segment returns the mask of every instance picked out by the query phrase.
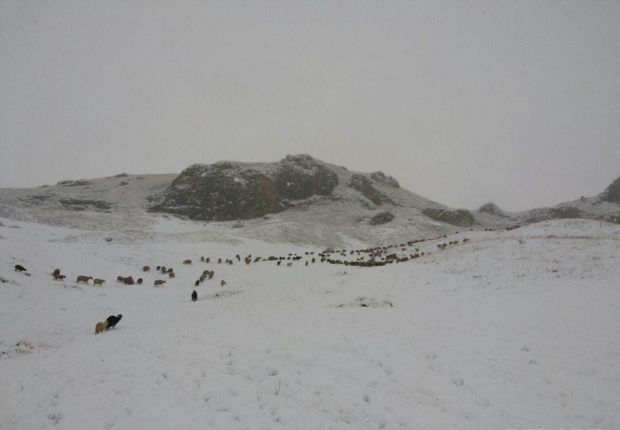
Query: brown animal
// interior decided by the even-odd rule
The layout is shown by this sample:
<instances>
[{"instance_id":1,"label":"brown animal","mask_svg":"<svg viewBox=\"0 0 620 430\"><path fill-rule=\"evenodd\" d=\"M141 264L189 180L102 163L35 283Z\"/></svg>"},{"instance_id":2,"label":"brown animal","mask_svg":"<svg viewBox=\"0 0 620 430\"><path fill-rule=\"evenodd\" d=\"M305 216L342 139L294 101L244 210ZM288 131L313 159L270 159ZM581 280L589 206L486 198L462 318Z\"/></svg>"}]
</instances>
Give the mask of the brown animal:
<instances>
[{"instance_id":1,"label":"brown animal","mask_svg":"<svg viewBox=\"0 0 620 430\"><path fill-rule=\"evenodd\" d=\"M61 272L60 269L59 270L58 268L54 270L52 274L53 276L60 275Z\"/></svg>"},{"instance_id":2,"label":"brown animal","mask_svg":"<svg viewBox=\"0 0 620 430\"><path fill-rule=\"evenodd\" d=\"M184 260L182 263L185 265L191 265L192 263L191 259L186 259L188 260Z\"/></svg>"},{"instance_id":3,"label":"brown animal","mask_svg":"<svg viewBox=\"0 0 620 430\"><path fill-rule=\"evenodd\" d=\"M167 282L164 280L155 280L154 283L154 287L159 287L163 286L164 282L165 283Z\"/></svg>"},{"instance_id":4,"label":"brown animal","mask_svg":"<svg viewBox=\"0 0 620 430\"><path fill-rule=\"evenodd\" d=\"M105 280L99 278L95 278L93 281L93 284L96 286L101 286L104 282L105 284Z\"/></svg>"},{"instance_id":5,"label":"brown animal","mask_svg":"<svg viewBox=\"0 0 620 430\"><path fill-rule=\"evenodd\" d=\"M138 285L142 285L143 281L143 280L142 278L138 278L137 281L137 283Z\"/></svg>"},{"instance_id":6,"label":"brown animal","mask_svg":"<svg viewBox=\"0 0 620 430\"><path fill-rule=\"evenodd\" d=\"M225 280L221 280L221 286L224 287L222 286L226 285L226 281Z\"/></svg>"},{"instance_id":7,"label":"brown animal","mask_svg":"<svg viewBox=\"0 0 620 430\"><path fill-rule=\"evenodd\" d=\"M57 274L53 275L54 279L57 280L63 280L65 279L65 275L60 274Z\"/></svg>"},{"instance_id":8,"label":"brown animal","mask_svg":"<svg viewBox=\"0 0 620 430\"><path fill-rule=\"evenodd\" d=\"M135 282L132 276L130 276L123 278L123 280L124 284L129 285L134 285Z\"/></svg>"},{"instance_id":9,"label":"brown animal","mask_svg":"<svg viewBox=\"0 0 620 430\"><path fill-rule=\"evenodd\" d=\"M93 278L91 276L79 275L76 280L76 282L81 283L88 283L89 280Z\"/></svg>"},{"instance_id":10,"label":"brown animal","mask_svg":"<svg viewBox=\"0 0 620 430\"><path fill-rule=\"evenodd\" d=\"M108 324L107 320L105 321L101 321L96 324L95 334L98 334L102 332L107 330Z\"/></svg>"},{"instance_id":11,"label":"brown animal","mask_svg":"<svg viewBox=\"0 0 620 430\"><path fill-rule=\"evenodd\" d=\"M147 272L150 271L150 267L148 266L143 266L143 269L142 267L143 272Z\"/></svg>"},{"instance_id":12,"label":"brown animal","mask_svg":"<svg viewBox=\"0 0 620 430\"><path fill-rule=\"evenodd\" d=\"M175 278L175 273L172 271L168 273L170 279Z\"/></svg>"}]
</instances>

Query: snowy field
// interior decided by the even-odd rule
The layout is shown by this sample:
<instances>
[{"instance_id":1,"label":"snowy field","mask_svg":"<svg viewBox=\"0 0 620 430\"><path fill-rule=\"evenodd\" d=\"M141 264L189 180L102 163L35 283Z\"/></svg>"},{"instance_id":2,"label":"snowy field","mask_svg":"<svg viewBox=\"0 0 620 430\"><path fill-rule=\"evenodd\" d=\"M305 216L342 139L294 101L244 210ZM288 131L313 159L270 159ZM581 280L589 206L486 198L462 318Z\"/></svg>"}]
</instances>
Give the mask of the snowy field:
<instances>
[{"instance_id":1,"label":"snowy field","mask_svg":"<svg viewBox=\"0 0 620 430\"><path fill-rule=\"evenodd\" d=\"M236 243L195 240L191 237L218 236L219 232L192 231L192 223L160 218L153 234L142 240L104 240L110 234L0 219L0 429L427 429L620 428L620 226L581 220L550 221L510 231L462 233L415 245L427 255L408 262L372 268L306 263L306 253L322 249L237 238ZM304 256L289 267L266 261L247 265L236 260L235 254L268 257L290 253ZM117 328L95 336L95 323L112 314L124 314ZM216 271L214 278L197 286L198 302L189 300L195 281L205 269ZM78 274L107 280L101 287L75 283ZM115 281L118 275L144 277L144 285L124 285ZM175 268L174 280L153 271L157 264ZM58 267L68 278L55 282L50 273ZM455 240L460 242L441 251L436 244ZM234 259L234 265L217 264L218 257ZM153 288L154 279L167 279L165 287ZM25 274L13 270L15 263L27 267ZM224 228L196 224L198 230ZM200 256L210 256L211 264L199 262ZM143 274L144 264L154 269Z\"/></svg>"}]
</instances>

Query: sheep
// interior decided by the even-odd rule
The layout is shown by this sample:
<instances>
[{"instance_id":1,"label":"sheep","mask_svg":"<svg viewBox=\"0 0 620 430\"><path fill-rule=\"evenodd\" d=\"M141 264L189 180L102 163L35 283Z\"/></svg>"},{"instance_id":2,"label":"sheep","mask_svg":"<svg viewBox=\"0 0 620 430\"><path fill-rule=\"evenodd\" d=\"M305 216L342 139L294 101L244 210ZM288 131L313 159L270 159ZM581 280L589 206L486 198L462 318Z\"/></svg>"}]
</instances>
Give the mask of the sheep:
<instances>
[{"instance_id":1,"label":"sheep","mask_svg":"<svg viewBox=\"0 0 620 430\"><path fill-rule=\"evenodd\" d=\"M57 274L53 276L55 280L64 280L66 276L61 274Z\"/></svg>"},{"instance_id":2,"label":"sheep","mask_svg":"<svg viewBox=\"0 0 620 430\"><path fill-rule=\"evenodd\" d=\"M201 280L200 279L195 281L195 285L193 286L198 287L200 284ZM202 276L201 279L203 279Z\"/></svg>"},{"instance_id":3,"label":"sheep","mask_svg":"<svg viewBox=\"0 0 620 430\"><path fill-rule=\"evenodd\" d=\"M123 280L124 284L129 285L134 285L135 282L132 276L130 276L123 278Z\"/></svg>"},{"instance_id":4,"label":"sheep","mask_svg":"<svg viewBox=\"0 0 620 430\"><path fill-rule=\"evenodd\" d=\"M76 282L81 283L88 283L89 280L93 279L92 276L79 275L76 280Z\"/></svg>"},{"instance_id":5,"label":"sheep","mask_svg":"<svg viewBox=\"0 0 620 430\"><path fill-rule=\"evenodd\" d=\"M172 271L168 272L168 274L170 279L175 278L175 273Z\"/></svg>"},{"instance_id":6,"label":"sheep","mask_svg":"<svg viewBox=\"0 0 620 430\"><path fill-rule=\"evenodd\" d=\"M24 272L28 270L23 266L19 264L18 264L14 266L14 270L18 272Z\"/></svg>"},{"instance_id":7,"label":"sheep","mask_svg":"<svg viewBox=\"0 0 620 430\"><path fill-rule=\"evenodd\" d=\"M197 300L197 293L195 289L192 293L191 298L193 302L196 302Z\"/></svg>"},{"instance_id":8,"label":"sheep","mask_svg":"<svg viewBox=\"0 0 620 430\"><path fill-rule=\"evenodd\" d=\"M190 265L192 264L192 260L190 259L186 259L188 260L185 260L181 263L185 265Z\"/></svg>"},{"instance_id":9,"label":"sheep","mask_svg":"<svg viewBox=\"0 0 620 430\"><path fill-rule=\"evenodd\" d=\"M60 275L61 272L60 269L56 268L53 272L52 274L53 276Z\"/></svg>"},{"instance_id":10,"label":"sheep","mask_svg":"<svg viewBox=\"0 0 620 430\"><path fill-rule=\"evenodd\" d=\"M99 278L95 278L93 281L93 284L96 286L101 286L104 282L105 284L105 280Z\"/></svg>"},{"instance_id":11,"label":"sheep","mask_svg":"<svg viewBox=\"0 0 620 430\"><path fill-rule=\"evenodd\" d=\"M107 326L106 330L108 330L114 328L122 318L123 317L122 314L116 315L118 316L111 315L106 319Z\"/></svg>"},{"instance_id":12,"label":"sheep","mask_svg":"<svg viewBox=\"0 0 620 430\"><path fill-rule=\"evenodd\" d=\"M226 281L222 279L220 284L222 288L225 284L226 286Z\"/></svg>"},{"instance_id":13,"label":"sheep","mask_svg":"<svg viewBox=\"0 0 620 430\"><path fill-rule=\"evenodd\" d=\"M143 266L143 269L142 267L143 272L147 272L150 271L150 267L148 266Z\"/></svg>"},{"instance_id":14,"label":"sheep","mask_svg":"<svg viewBox=\"0 0 620 430\"><path fill-rule=\"evenodd\" d=\"M143 281L143 278L138 278L137 280L137 284L140 285L142 285Z\"/></svg>"},{"instance_id":15,"label":"sheep","mask_svg":"<svg viewBox=\"0 0 620 430\"><path fill-rule=\"evenodd\" d=\"M101 321L96 324L95 334L98 334L102 332L107 330L107 326L108 324L107 320L105 321Z\"/></svg>"},{"instance_id":16,"label":"sheep","mask_svg":"<svg viewBox=\"0 0 620 430\"><path fill-rule=\"evenodd\" d=\"M165 283L167 282L164 280L155 280L154 283L154 287L159 287L163 286L164 282Z\"/></svg>"}]
</instances>

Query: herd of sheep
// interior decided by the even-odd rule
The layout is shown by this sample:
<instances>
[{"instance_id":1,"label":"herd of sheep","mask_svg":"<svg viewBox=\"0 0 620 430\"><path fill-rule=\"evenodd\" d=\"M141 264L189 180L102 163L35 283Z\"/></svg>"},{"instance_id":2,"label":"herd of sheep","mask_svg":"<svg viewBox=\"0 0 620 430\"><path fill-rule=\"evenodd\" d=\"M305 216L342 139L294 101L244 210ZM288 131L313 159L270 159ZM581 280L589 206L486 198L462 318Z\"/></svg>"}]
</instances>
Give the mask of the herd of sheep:
<instances>
[{"instance_id":1,"label":"herd of sheep","mask_svg":"<svg viewBox=\"0 0 620 430\"><path fill-rule=\"evenodd\" d=\"M304 265L323 263L362 267L384 266L388 264L405 262L429 255L430 251L422 251L418 247L420 243L443 239L447 236L434 237L436 238L419 239L397 244L363 249L348 250L344 249L340 250L328 249L321 252L308 251L303 254L291 253L285 256L273 256L265 257L249 255L242 257L238 254L233 258L213 258L213 264L220 264L233 265L242 261L247 265L259 263L274 263L280 267L284 261L287 267L291 267L294 263L303 261ZM95 335L115 327L122 315L111 315L107 319L96 324ZM87 275L78 275L75 283L90 284L91 279L94 286L103 286L106 280ZM141 276L134 280L133 276L118 275L117 281L126 285L142 285L144 280ZM204 269L193 285L197 287L205 281L214 278L215 270ZM171 279L175 278L175 272L173 268L159 265L155 267L156 272ZM461 241L457 240L435 244L439 250L461 243L467 243L469 239L465 238ZM61 281L67 277L58 268L51 273L54 280ZM153 287L163 287L166 282L166 279L153 279ZM211 264L211 257L200 256L200 263ZM18 264L14 267L17 272L28 272L24 266ZM181 264L188 266L192 265L192 259L184 259ZM151 267L146 265L141 268L143 273L151 272ZM194 289L191 296L191 301L197 301L197 293ZM220 283L221 288L226 285L226 281L221 278Z\"/></svg>"}]
</instances>

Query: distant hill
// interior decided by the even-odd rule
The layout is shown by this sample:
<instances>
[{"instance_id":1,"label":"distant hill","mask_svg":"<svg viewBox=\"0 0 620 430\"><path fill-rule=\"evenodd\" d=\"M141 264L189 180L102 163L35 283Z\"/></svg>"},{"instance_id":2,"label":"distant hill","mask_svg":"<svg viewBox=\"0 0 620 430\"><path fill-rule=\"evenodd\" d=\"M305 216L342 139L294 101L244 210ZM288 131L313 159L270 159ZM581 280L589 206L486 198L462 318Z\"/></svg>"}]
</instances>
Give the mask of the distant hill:
<instances>
[{"instance_id":1,"label":"distant hill","mask_svg":"<svg viewBox=\"0 0 620 430\"><path fill-rule=\"evenodd\" d=\"M157 222L158 217L171 215L200 222L217 222L241 230L248 237L274 241L340 245L348 239L367 243L379 243L403 237L413 238L448 233L464 229L489 229L508 228L550 219L565 218L581 218L620 223L620 177L597 196L581 198L554 206L515 213L506 212L491 202L473 210L451 208L402 188L396 179L380 171L369 173L357 172L316 159L308 155L289 155L276 163L245 163L228 161L192 165L179 174L143 175L121 174L106 178L62 181L55 185L26 189L0 189L0 217L33 221L48 224L69 226L87 230L121 231L130 235Z\"/></svg>"}]
</instances>

